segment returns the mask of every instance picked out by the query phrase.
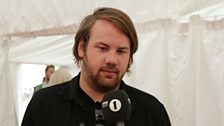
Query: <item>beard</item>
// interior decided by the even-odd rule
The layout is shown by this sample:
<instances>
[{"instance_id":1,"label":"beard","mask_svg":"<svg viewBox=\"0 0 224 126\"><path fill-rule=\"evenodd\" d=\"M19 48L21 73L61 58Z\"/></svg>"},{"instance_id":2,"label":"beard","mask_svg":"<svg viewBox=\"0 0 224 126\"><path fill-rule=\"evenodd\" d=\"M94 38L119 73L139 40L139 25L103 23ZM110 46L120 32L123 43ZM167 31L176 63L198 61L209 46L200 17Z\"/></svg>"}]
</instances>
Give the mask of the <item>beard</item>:
<instances>
[{"instance_id":1,"label":"beard","mask_svg":"<svg viewBox=\"0 0 224 126\"><path fill-rule=\"evenodd\" d=\"M118 68L116 68L116 65L110 64L106 64L106 65L101 67L94 73L93 69L90 64L88 60L88 58L86 54L85 54L83 58L83 63L82 67L86 74L87 75L88 85L90 85L91 88L98 92L105 93L109 91L111 91L119 88L120 83L126 71L125 70L122 74ZM107 72L105 71L112 71L112 76L111 73L109 75L105 73Z\"/></svg>"}]
</instances>

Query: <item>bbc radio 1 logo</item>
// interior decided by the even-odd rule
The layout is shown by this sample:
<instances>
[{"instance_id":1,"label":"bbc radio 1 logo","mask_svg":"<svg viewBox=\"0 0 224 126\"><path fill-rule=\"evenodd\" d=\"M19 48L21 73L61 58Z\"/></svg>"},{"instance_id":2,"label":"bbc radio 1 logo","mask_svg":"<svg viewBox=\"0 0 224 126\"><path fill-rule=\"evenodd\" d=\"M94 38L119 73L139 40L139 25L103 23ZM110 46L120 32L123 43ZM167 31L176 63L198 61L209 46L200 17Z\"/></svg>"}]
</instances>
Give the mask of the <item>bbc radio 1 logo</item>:
<instances>
[{"instance_id":1,"label":"bbc radio 1 logo","mask_svg":"<svg viewBox=\"0 0 224 126\"><path fill-rule=\"evenodd\" d=\"M110 101L109 106L110 110L114 112L116 112L120 110L121 108L121 103L118 99L114 99Z\"/></svg>"}]
</instances>

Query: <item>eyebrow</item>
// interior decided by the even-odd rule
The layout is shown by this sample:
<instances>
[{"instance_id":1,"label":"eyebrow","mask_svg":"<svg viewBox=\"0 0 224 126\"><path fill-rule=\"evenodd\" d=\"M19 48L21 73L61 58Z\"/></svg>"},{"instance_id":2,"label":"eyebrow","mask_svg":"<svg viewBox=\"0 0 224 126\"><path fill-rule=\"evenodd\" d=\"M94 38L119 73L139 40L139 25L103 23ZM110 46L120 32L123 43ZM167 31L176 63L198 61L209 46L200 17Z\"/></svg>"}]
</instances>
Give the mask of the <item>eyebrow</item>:
<instances>
[{"instance_id":1,"label":"eyebrow","mask_svg":"<svg viewBox=\"0 0 224 126\"><path fill-rule=\"evenodd\" d=\"M127 47L120 47L117 49L122 50L129 50L129 48Z\"/></svg>"},{"instance_id":2,"label":"eyebrow","mask_svg":"<svg viewBox=\"0 0 224 126\"><path fill-rule=\"evenodd\" d=\"M127 47L120 47L117 49L125 50L129 50L131 48ZM100 43L97 43L97 45L102 45L108 47L110 46L102 42L98 42Z\"/></svg>"},{"instance_id":3,"label":"eyebrow","mask_svg":"<svg viewBox=\"0 0 224 126\"><path fill-rule=\"evenodd\" d=\"M102 42L98 42L100 43L97 43L97 45L102 45L108 47L110 46Z\"/></svg>"}]
</instances>

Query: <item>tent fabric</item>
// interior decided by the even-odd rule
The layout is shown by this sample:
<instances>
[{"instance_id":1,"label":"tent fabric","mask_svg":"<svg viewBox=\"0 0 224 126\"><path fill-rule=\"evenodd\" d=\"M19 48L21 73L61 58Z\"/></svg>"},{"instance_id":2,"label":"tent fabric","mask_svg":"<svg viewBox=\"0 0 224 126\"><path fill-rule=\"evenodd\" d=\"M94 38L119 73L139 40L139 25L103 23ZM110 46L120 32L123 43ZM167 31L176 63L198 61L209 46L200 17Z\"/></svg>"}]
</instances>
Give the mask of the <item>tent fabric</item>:
<instances>
[{"instance_id":1,"label":"tent fabric","mask_svg":"<svg viewBox=\"0 0 224 126\"><path fill-rule=\"evenodd\" d=\"M78 25L82 18L86 15L92 12L95 8L103 6L114 7L119 8L129 14L136 24L158 19L161 18L178 18L193 12L200 9L204 8L223 2L223 0L188 0L187 2L184 0L174 0L170 1L160 0L138 0L138 3L134 0L111 1L89 0L68 0L61 2L61 0L46 0L42 1L32 0L0 0L1 9L0 14L1 19L0 22L0 35L10 34L20 32L27 32L39 30L43 29L52 28L64 27L70 25Z\"/></svg>"},{"instance_id":2,"label":"tent fabric","mask_svg":"<svg viewBox=\"0 0 224 126\"><path fill-rule=\"evenodd\" d=\"M16 80L15 78L11 78L15 74L11 73L11 72L8 60L8 52L9 48L7 43L6 41L8 40L1 40L0 38L0 72L0 102L1 100L0 107L0 125L3 126L16 126L18 125L17 114L18 108L17 103L18 103L16 95L16 88L17 85L13 85L14 81Z\"/></svg>"},{"instance_id":3,"label":"tent fabric","mask_svg":"<svg viewBox=\"0 0 224 126\"><path fill-rule=\"evenodd\" d=\"M139 88L155 95L164 103L168 110L173 126L212 126L210 125L219 126L224 125L224 112L222 111L224 94L221 90L224 89L223 85L224 81L223 77L224 73L224 52L223 54L224 46L223 39L224 41L224 25L223 27L224 20L213 22L207 22L198 17L191 17L189 24L173 24L168 28L161 27L156 30L144 35L144 36L140 41L140 48L134 59L133 69L127 80L135 86Z\"/></svg>"},{"instance_id":4,"label":"tent fabric","mask_svg":"<svg viewBox=\"0 0 224 126\"><path fill-rule=\"evenodd\" d=\"M19 114L21 114L18 108L21 102L17 94L20 94L20 63L49 64L66 65L75 67L72 54L72 47L74 43L74 36L79 23L84 16L92 12L96 7L105 6L120 8L131 16L137 29L139 38L139 49L134 56L134 63L132 66L132 72L125 76L125 81L131 85L143 90L157 97L166 107L173 126L224 126L224 111L222 111L224 95L224 81L223 77L224 73L224 42L224 21L223 0L193 0L187 1L179 0L165 1L161 0L151 1L139 0L138 2L134 1L106 1L78 0L74 1L70 0L65 1L53 0L38 1L32 0L24 0L20 1L12 0L0 0L1 9L0 14L0 72L0 102L0 114L0 126L19 126L21 119ZM202 8L207 8L203 11L191 13ZM192 16L196 14L201 16ZM206 7L212 6L210 9Z\"/></svg>"},{"instance_id":5,"label":"tent fabric","mask_svg":"<svg viewBox=\"0 0 224 126\"><path fill-rule=\"evenodd\" d=\"M139 49L134 56L134 63L132 66L132 71L125 77L125 81L129 84L156 96L166 107L170 116L173 126L202 126L222 126L223 124L224 113L222 110L224 94L222 91L223 89L224 61L223 57L224 43L223 44L224 36L224 20L210 21L204 20L197 16L190 17L189 23L181 23L174 20L169 20L165 19L156 21L157 25L153 22L147 24L155 26L147 33L139 34ZM33 63L37 62L42 64L55 63L74 65L72 59L71 50L73 43L73 36L69 35L53 37L55 39L49 42L50 37L39 37L32 40L28 38L24 39L18 39L22 41L12 41L12 44L8 47L12 47L9 52L9 61L12 62L20 61L17 63L29 62L33 59ZM64 51L63 43L66 45L66 41L68 42L67 48L68 52ZM63 58L63 61L57 59L57 57ZM61 42L62 40L66 40L65 42Z\"/></svg>"},{"instance_id":6,"label":"tent fabric","mask_svg":"<svg viewBox=\"0 0 224 126\"><path fill-rule=\"evenodd\" d=\"M28 38L16 38L15 40L11 40L10 45L9 43L10 48L9 53L9 62L22 63L45 64L69 65L70 65L74 63L72 53L72 49L74 42L74 35L63 35L61 36L50 36L46 37Z\"/></svg>"}]
</instances>

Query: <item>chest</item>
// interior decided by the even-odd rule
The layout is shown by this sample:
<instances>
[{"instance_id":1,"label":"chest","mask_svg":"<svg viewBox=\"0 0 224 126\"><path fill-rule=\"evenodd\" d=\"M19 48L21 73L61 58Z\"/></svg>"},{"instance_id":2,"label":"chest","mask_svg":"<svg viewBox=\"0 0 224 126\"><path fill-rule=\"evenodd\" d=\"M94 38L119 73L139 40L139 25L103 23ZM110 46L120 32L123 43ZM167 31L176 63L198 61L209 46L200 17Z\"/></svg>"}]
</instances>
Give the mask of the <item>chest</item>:
<instances>
[{"instance_id":1,"label":"chest","mask_svg":"<svg viewBox=\"0 0 224 126\"><path fill-rule=\"evenodd\" d=\"M51 109L47 110L46 111L46 115L44 121L45 126L97 126L96 123L97 115L94 109L90 107L86 106L77 103L73 103L69 102L71 103L60 104L62 105L57 105ZM125 126L139 126L137 125L144 126L151 126L151 125L148 120L146 115L142 115L142 112L138 111L133 111L132 114L131 118L129 121L125 121ZM116 126L116 123L106 123L105 126Z\"/></svg>"}]
</instances>

